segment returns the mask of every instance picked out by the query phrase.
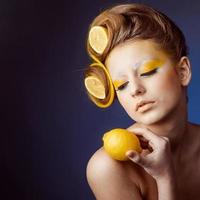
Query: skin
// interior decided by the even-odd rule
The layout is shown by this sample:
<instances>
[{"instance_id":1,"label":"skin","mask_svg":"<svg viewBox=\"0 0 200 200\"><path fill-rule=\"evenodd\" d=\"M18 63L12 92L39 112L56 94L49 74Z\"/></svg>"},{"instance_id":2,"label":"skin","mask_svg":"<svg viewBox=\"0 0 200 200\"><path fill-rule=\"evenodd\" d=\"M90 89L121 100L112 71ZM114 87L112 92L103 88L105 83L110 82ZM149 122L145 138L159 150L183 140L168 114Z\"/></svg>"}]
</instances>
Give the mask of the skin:
<instances>
[{"instance_id":1,"label":"skin","mask_svg":"<svg viewBox=\"0 0 200 200\"><path fill-rule=\"evenodd\" d=\"M200 168L200 161L199 157L200 149L200 126L189 122L187 118L186 88L190 82L191 76L191 66L188 58L184 56L178 62L174 62L169 55L151 40L136 40L120 44L113 49L108 56L105 63L114 84L119 102L129 116L136 122L126 129L135 133L143 143L143 150L141 154L133 151L128 151L126 155L131 159L127 162L119 162L109 158L101 147L90 159L87 166L87 174L88 182L97 199L138 199L157 199L162 200L166 199L170 200L175 199L199 199L200 192L196 186L200 184L200 171L196 169ZM155 101L147 110L141 111L136 111L135 106L142 100ZM155 73L149 73L152 75L143 76L142 74L146 73L155 69ZM119 88L124 82L126 87ZM102 175L98 175L100 170Z\"/></svg>"}]
</instances>

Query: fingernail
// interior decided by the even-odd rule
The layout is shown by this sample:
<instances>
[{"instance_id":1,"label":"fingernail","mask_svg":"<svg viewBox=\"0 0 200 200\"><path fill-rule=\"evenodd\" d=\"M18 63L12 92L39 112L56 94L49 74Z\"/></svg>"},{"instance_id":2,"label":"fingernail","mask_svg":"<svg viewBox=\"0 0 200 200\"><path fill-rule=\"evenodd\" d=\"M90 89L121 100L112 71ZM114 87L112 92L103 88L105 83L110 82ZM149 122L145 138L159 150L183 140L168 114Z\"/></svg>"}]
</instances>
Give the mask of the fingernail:
<instances>
[{"instance_id":1,"label":"fingernail","mask_svg":"<svg viewBox=\"0 0 200 200\"><path fill-rule=\"evenodd\" d=\"M136 153L132 152L128 152L127 155L129 158L134 158L136 155Z\"/></svg>"}]
</instances>

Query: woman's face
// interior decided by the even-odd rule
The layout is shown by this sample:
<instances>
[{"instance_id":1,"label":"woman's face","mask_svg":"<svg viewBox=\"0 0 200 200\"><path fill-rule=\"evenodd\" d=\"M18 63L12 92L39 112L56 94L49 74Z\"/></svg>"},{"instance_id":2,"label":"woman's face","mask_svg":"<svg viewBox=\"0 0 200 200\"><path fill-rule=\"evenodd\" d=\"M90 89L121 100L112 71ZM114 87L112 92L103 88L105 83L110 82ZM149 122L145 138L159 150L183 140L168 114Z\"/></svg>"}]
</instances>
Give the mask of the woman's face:
<instances>
[{"instance_id":1,"label":"woman's face","mask_svg":"<svg viewBox=\"0 0 200 200\"><path fill-rule=\"evenodd\" d=\"M178 106L181 101L185 98L183 94L183 88L176 72L175 65L167 54L159 48L157 44L150 40L139 40L133 41L126 42L117 46L111 51L106 60L105 64L109 72L114 85L119 102L131 118L137 122L148 125L161 121L171 114Z\"/></svg>"}]
</instances>

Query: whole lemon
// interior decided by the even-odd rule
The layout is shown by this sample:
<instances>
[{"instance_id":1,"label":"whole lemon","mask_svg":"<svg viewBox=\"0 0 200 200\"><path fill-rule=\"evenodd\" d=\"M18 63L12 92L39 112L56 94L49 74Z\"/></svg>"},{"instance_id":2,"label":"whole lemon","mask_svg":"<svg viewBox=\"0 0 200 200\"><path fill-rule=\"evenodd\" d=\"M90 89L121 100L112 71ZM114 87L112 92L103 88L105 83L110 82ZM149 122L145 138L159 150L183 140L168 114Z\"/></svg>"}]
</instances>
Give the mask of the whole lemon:
<instances>
[{"instance_id":1,"label":"whole lemon","mask_svg":"<svg viewBox=\"0 0 200 200\"><path fill-rule=\"evenodd\" d=\"M109 131L104 134L102 139L103 141L103 146L106 152L113 158L117 160L124 161L128 160L127 156L125 154L128 150L132 150L136 151L140 153L142 150L138 137L133 133L128 131L128 130L120 128L116 128Z\"/></svg>"}]
</instances>

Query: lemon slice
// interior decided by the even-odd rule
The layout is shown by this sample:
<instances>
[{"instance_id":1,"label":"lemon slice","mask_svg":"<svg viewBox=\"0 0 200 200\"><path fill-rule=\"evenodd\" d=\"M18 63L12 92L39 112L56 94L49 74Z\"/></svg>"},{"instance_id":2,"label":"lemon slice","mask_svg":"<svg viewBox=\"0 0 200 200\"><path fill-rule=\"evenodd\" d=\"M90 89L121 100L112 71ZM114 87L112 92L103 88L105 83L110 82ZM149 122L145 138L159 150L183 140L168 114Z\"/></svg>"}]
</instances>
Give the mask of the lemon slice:
<instances>
[{"instance_id":1,"label":"lemon slice","mask_svg":"<svg viewBox=\"0 0 200 200\"><path fill-rule=\"evenodd\" d=\"M89 38L88 36L90 46L94 49L93 50L100 54L102 54L106 47L108 43L108 39L107 32L106 28L105 28L101 26L95 26L91 28L89 32Z\"/></svg>"},{"instance_id":2,"label":"lemon slice","mask_svg":"<svg viewBox=\"0 0 200 200\"><path fill-rule=\"evenodd\" d=\"M100 99L104 99L106 96L105 92L105 88L103 84L97 77L93 76L89 76L85 78L85 86L89 93L95 97Z\"/></svg>"},{"instance_id":3,"label":"lemon slice","mask_svg":"<svg viewBox=\"0 0 200 200\"><path fill-rule=\"evenodd\" d=\"M105 66L104 64L99 61L96 57L92 58L97 62L95 63L93 63L89 66L92 67L99 68L103 69L106 75L107 79L107 80L109 84L108 94L106 94L105 100L104 98L102 102L101 99L98 99L94 97L91 95L90 94L90 98L93 102L94 103L99 107L102 108L106 108L110 106L113 102L115 98L115 92L110 75Z\"/></svg>"},{"instance_id":4,"label":"lemon slice","mask_svg":"<svg viewBox=\"0 0 200 200\"><path fill-rule=\"evenodd\" d=\"M103 136L102 141L103 139L103 146L105 150L112 158L117 160L124 161L128 160L128 156L127 158L126 153L128 150L134 150L138 152L139 153L141 153L142 149L138 138L134 133L128 131L128 130L120 128L112 129L113 130L106 132Z\"/></svg>"}]
</instances>

